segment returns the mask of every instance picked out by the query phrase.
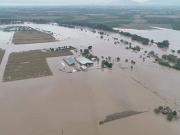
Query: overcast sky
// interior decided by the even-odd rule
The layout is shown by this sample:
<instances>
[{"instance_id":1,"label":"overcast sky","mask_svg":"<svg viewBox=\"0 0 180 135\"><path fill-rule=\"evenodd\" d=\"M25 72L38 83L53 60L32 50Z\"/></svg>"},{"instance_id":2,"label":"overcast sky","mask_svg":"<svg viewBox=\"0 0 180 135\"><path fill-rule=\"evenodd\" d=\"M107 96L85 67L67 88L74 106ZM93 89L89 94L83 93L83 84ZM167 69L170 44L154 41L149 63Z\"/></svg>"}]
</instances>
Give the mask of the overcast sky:
<instances>
[{"instance_id":1,"label":"overcast sky","mask_svg":"<svg viewBox=\"0 0 180 135\"><path fill-rule=\"evenodd\" d=\"M164 3L168 4L167 3L171 4L176 3L174 4L180 3L180 0L0 0L0 5L30 5L28 4L33 5L50 5L48 4L57 5L85 5L94 4L101 5L101 4L103 5L108 4L106 5L113 4L117 4L121 5L125 4L144 3L152 3L157 4Z\"/></svg>"}]
</instances>

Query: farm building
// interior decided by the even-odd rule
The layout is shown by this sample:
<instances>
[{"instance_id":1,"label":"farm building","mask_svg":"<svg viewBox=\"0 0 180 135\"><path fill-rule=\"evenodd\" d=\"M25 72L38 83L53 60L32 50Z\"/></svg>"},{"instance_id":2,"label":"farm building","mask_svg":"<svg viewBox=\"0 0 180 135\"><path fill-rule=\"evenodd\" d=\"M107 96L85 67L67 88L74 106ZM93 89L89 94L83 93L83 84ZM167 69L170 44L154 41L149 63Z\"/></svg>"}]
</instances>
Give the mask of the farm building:
<instances>
[{"instance_id":1,"label":"farm building","mask_svg":"<svg viewBox=\"0 0 180 135\"><path fill-rule=\"evenodd\" d=\"M75 60L71 57L70 56L68 57L64 57L63 59L70 67L70 65L74 65L75 64Z\"/></svg>"},{"instance_id":2,"label":"farm building","mask_svg":"<svg viewBox=\"0 0 180 135\"><path fill-rule=\"evenodd\" d=\"M87 66L92 65L94 63L92 61L84 57L76 57L75 60L82 65Z\"/></svg>"}]
</instances>

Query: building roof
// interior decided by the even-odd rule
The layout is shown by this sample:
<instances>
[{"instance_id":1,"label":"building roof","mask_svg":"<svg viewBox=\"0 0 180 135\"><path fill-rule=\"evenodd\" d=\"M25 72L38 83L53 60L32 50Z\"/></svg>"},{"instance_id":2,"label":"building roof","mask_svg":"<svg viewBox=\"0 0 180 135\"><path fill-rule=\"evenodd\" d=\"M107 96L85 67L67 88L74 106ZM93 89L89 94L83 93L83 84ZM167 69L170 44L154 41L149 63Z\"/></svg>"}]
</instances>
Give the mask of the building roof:
<instances>
[{"instance_id":1,"label":"building roof","mask_svg":"<svg viewBox=\"0 0 180 135\"><path fill-rule=\"evenodd\" d=\"M63 59L68 65L72 65L75 64L75 60L71 57L70 56L68 57L63 58Z\"/></svg>"},{"instance_id":2,"label":"building roof","mask_svg":"<svg viewBox=\"0 0 180 135\"><path fill-rule=\"evenodd\" d=\"M84 57L76 57L75 59L81 64L83 65L88 64L92 64L94 63L90 60Z\"/></svg>"}]
</instances>

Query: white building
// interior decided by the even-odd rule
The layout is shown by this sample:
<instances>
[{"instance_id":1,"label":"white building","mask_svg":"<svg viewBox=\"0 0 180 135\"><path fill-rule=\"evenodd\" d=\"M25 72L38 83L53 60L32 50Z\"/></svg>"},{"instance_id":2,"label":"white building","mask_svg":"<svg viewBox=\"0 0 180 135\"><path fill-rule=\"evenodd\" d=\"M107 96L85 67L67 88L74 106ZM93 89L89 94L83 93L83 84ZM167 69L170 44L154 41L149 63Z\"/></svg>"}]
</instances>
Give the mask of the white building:
<instances>
[{"instance_id":1,"label":"white building","mask_svg":"<svg viewBox=\"0 0 180 135\"><path fill-rule=\"evenodd\" d=\"M75 57L75 60L82 65L87 66L95 64L90 60L84 57Z\"/></svg>"}]
</instances>

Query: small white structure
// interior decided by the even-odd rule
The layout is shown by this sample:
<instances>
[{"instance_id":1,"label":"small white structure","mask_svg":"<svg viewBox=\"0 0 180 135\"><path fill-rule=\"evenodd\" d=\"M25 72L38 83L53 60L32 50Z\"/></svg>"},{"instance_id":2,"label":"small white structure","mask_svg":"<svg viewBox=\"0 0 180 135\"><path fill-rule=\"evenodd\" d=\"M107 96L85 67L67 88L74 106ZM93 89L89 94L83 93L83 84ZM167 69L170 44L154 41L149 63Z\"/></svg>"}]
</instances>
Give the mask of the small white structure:
<instances>
[{"instance_id":1,"label":"small white structure","mask_svg":"<svg viewBox=\"0 0 180 135\"><path fill-rule=\"evenodd\" d=\"M95 61L97 59L95 58L91 58L92 61Z\"/></svg>"},{"instance_id":2,"label":"small white structure","mask_svg":"<svg viewBox=\"0 0 180 135\"><path fill-rule=\"evenodd\" d=\"M82 70L87 70L87 67L83 65L81 67Z\"/></svg>"},{"instance_id":3,"label":"small white structure","mask_svg":"<svg viewBox=\"0 0 180 135\"><path fill-rule=\"evenodd\" d=\"M75 57L75 60L82 65L86 66L94 64L92 61L84 57Z\"/></svg>"}]
</instances>

